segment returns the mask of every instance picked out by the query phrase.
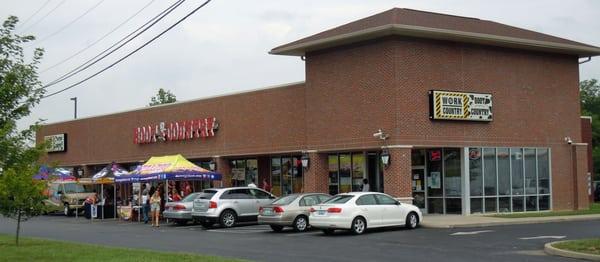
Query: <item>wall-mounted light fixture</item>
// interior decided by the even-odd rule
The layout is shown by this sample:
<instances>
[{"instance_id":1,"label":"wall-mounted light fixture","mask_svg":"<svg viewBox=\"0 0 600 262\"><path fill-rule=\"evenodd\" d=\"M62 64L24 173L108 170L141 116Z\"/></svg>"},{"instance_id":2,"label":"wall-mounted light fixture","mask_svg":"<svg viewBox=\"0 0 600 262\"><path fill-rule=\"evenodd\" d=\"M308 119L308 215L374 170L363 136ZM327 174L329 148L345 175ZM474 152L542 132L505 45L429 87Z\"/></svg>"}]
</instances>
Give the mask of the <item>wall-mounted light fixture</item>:
<instances>
[{"instance_id":1,"label":"wall-mounted light fixture","mask_svg":"<svg viewBox=\"0 0 600 262\"><path fill-rule=\"evenodd\" d=\"M573 144L572 138L568 136L567 135L564 139L566 143L570 145Z\"/></svg>"},{"instance_id":2,"label":"wall-mounted light fixture","mask_svg":"<svg viewBox=\"0 0 600 262\"><path fill-rule=\"evenodd\" d=\"M385 166L383 167L388 167L390 163L390 155L387 149L383 149L383 150L380 156L381 158L382 164Z\"/></svg>"},{"instance_id":3,"label":"wall-mounted light fixture","mask_svg":"<svg viewBox=\"0 0 600 262\"><path fill-rule=\"evenodd\" d=\"M210 171L215 171L216 165L216 163L215 162L211 160L209 163L209 167Z\"/></svg>"},{"instance_id":4,"label":"wall-mounted light fixture","mask_svg":"<svg viewBox=\"0 0 600 262\"><path fill-rule=\"evenodd\" d=\"M301 158L301 163L303 168L307 169L309 166L309 159L310 159L307 153L303 153L302 157Z\"/></svg>"}]
</instances>

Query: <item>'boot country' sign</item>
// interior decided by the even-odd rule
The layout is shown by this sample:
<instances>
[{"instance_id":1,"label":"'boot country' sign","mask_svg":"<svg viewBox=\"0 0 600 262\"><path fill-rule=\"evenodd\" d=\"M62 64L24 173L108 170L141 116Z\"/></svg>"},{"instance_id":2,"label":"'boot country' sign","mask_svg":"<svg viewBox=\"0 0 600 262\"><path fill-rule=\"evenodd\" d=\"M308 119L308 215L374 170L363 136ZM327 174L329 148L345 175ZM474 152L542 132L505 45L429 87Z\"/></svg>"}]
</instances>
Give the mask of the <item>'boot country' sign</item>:
<instances>
[{"instance_id":1,"label":"'boot country' sign","mask_svg":"<svg viewBox=\"0 0 600 262\"><path fill-rule=\"evenodd\" d=\"M190 140L198 138L206 138L215 136L215 133L218 129L219 125L215 117L202 119L164 123L163 121L157 124L138 127L134 128L133 140L135 144L145 144L170 141Z\"/></svg>"},{"instance_id":2,"label":"'boot country' sign","mask_svg":"<svg viewBox=\"0 0 600 262\"><path fill-rule=\"evenodd\" d=\"M478 121L492 121L492 94L470 93L449 91L429 90L430 106L430 119L435 120L455 120Z\"/></svg>"}]
</instances>

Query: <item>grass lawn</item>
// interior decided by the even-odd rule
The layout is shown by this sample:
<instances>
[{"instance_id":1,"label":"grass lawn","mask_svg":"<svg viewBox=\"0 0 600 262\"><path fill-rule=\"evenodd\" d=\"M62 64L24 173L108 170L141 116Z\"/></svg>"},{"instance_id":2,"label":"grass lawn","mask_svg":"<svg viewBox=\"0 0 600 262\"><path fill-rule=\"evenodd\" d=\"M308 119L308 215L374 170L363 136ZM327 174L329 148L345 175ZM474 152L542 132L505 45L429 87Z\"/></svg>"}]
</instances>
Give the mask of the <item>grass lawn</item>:
<instances>
[{"instance_id":1,"label":"grass lawn","mask_svg":"<svg viewBox=\"0 0 600 262\"><path fill-rule=\"evenodd\" d=\"M596 255L600 255L600 239L585 239L583 240L578 240L568 241L560 243L555 244L551 245L556 248L561 249L578 252L591 254Z\"/></svg>"},{"instance_id":2,"label":"grass lawn","mask_svg":"<svg viewBox=\"0 0 600 262\"><path fill-rule=\"evenodd\" d=\"M242 261L212 256L198 255L186 253L157 252L153 251L138 249L117 248L95 245L83 244L34 238L20 238L20 242L19 247L15 246L15 241L14 236L0 234L0 261L179 261L207 261L212 262L235 261Z\"/></svg>"},{"instance_id":3,"label":"grass lawn","mask_svg":"<svg viewBox=\"0 0 600 262\"><path fill-rule=\"evenodd\" d=\"M571 211L556 211L534 212L519 213L505 214L501 214L491 215L491 217L510 218L540 217L561 216L581 215L596 214L600 214L600 203L592 203L589 209L585 210Z\"/></svg>"}]
</instances>

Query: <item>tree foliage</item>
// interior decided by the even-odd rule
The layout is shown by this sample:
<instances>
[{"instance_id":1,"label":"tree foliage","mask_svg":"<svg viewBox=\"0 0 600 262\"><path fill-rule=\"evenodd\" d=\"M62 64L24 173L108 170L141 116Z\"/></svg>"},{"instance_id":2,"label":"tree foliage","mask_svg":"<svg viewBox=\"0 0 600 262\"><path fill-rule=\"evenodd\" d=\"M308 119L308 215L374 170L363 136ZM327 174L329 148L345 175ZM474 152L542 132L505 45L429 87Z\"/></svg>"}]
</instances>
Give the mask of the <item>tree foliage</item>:
<instances>
[{"instance_id":1,"label":"tree foliage","mask_svg":"<svg viewBox=\"0 0 600 262\"><path fill-rule=\"evenodd\" d=\"M156 96L152 97L149 106L153 106L158 105L171 103L176 102L176 96L169 91L170 90L165 90L162 88L160 88Z\"/></svg>"},{"instance_id":2,"label":"tree foliage","mask_svg":"<svg viewBox=\"0 0 600 262\"><path fill-rule=\"evenodd\" d=\"M18 21L17 17L11 16L0 26L0 214L8 217L17 219L17 245L20 226L20 222L37 215L43 211L42 201L43 197L43 185L33 181L32 177L38 170L37 161L44 152L44 143L33 147L35 131L39 128L37 123L24 130L18 130L17 121L30 114L33 107L38 104L45 91L38 79L37 69L43 54L43 49L36 48L30 59L26 59L22 44L35 40L33 36L22 36L14 34L14 30Z\"/></svg>"},{"instance_id":3,"label":"tree foliage","mask_svg":"<svg viewBox=\"0 0 600 262\"><path fill-rule=\"evenodd\" d=\"M595 79L588 80L580 81L580 90L581 114L583 115L592 117L592 156L594 164L594 174L595 180L600 180L600 148L599 144L600 140L600 83Z\"/></svg>"}]
</instances>

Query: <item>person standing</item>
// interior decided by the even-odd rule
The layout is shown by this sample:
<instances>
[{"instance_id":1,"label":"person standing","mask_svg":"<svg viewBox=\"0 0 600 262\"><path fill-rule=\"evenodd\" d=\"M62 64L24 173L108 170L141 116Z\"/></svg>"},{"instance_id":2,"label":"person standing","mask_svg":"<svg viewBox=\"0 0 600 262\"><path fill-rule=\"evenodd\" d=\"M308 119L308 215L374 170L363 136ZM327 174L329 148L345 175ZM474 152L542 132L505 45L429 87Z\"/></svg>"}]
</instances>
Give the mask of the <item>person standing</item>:
<instances>
[{"instance_id":1,"label":"person standing","mask_svg":"<svg viewBox=\"0 0 600 262\"><path fill-rule=\"evenodd\" d=\"M160 207L161 201L160 190L156 190L150 199L150 204L152 220L152 226L154 226L159 227L159 223Z\"/></svg>"},{"instance_id":2,"label":"person standing","mask_svg":"<svg viewBox=\"0 0 600 262\"><path fill-rule=\"evenodd\" d=\"M267 181L267 180L265 177L263 180L262 189L268 192L271 192L271 187Z\"/></svg>"},{"instance_id":3,"label":"person standing","mask_svg":"<svg viewBox=\"0 0 600 262\"><path fill-rule=\"evenodd\" d=\"M148 214L150 210L150 206L149 199L150 198L149 189L148 189L146 184L142 184L142 211L144 223L147 224L149 220L149 218Z\"/></svg>"},{"instance_id":4,"label":"person standing","mask_svg":"<svg viewBox=\"0 0 600 262\"><path fill-rule=\"evenodd\" d=\"M256 179L252 178L251 183L247 185L248 187L257 188L257 185L255 184L255 180Z\"/></svg>"},{"instance_id":5,"label":"person standing","mask_svg":"<svg viewBox=\"0 0 600 262\"><path fill-rule=\"evenodd\" d=\"M363 179L362 190L360 191L365 192L369 192L370 190L370 186L368 182L368 179L364 178L366 179Z\"/></svg>"}]
</instances>

